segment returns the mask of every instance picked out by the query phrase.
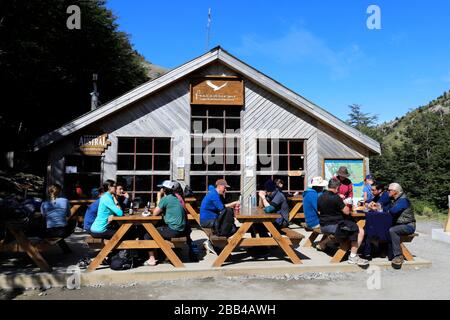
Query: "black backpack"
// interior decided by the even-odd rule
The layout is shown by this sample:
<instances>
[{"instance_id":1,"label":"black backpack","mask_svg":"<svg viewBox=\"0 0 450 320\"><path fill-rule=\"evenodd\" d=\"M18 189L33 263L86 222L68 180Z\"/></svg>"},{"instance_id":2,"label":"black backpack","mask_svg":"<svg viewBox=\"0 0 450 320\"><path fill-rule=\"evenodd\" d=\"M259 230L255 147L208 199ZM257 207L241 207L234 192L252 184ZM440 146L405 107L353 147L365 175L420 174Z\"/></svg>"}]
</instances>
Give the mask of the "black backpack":
<instances>
[{"instance_id":1,"label":"black backpack","mask_svg":"<svg viewBox=\"0 0 450 320\"><path fill-rule=\"evenodd\" d=\"M234 224L234 214L233 209L229 208L224 208L219 214L215 221L214 226L214 233L219 236L224 236L229 237L235 233L236 232L236 228Z\"/></svg>"},{"instance_id":2,"label":"black backpack","mask_svg":"<svg viewBox=\"0 0 450 320\"><path fill-rule=\"evenodd\" d=\"M117 254L113 256L111 260L110 267L113 270L125 270L133 268L136 257L136 254L131 250L120 250Z\"/></svg>"}]
</instances>

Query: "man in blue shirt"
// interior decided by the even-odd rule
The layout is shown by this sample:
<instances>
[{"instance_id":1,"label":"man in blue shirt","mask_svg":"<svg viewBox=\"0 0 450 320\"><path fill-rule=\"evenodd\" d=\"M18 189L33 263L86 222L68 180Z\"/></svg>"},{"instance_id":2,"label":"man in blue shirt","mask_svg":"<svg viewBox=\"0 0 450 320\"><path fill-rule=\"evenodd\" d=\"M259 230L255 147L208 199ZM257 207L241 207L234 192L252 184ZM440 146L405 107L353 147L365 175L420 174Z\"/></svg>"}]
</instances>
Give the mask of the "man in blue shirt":
<instances>
[{"instance_id":1,"label":"man in blue shirt","mask_svg":"<svg viewBox=\"0 0 450 320\"><path fill-rule=\"evenodd\" d=\"M213 228L215 221L222 210L229 208L233 208L240 202L236 201L225 205L223 201L227 188L231 188L224 179L220 179L216 181L215 186L209 185L208 192L201 202L200 211L200 225L204 228Z\"/></svg>"},{"instance_id":2,"label":"man in blue shirt","mask_svg":"<svg viewBox=\"0 0 450 320\"><path fill-rule=\"evenodd\" d=\"M374 186L372 186L372 191L373 197L370 201L366 201L366 203L369 203L369 207L371 206L370 204L372 203L376 203L380 204L382 208L388 206L390 203L390 199L389 194L386 190L385 192L385 188L384 184L378 184ZM374 210L377 208L370 208Z\"/></svg>"},{"instance_id":3,"label":"man in blue shirt","mask_svg":"<svg viewBox=\"0 0 450 320\"><path fill-rule=\"evenodd\" d=\"M393 258L392 265L395 268L400 268L404 260L400 244L401 243L400 239L402 235L408 235L414 233L416 228L416 223L414 211L409 200L406 196L400 184L396 183L391 183L389 186L389 196L393 199L391 204L384 208L384 211L390 213L393 219L393 225L389 230L390 243L389 244L389 251Z\"/></svg>"}]
</instances>

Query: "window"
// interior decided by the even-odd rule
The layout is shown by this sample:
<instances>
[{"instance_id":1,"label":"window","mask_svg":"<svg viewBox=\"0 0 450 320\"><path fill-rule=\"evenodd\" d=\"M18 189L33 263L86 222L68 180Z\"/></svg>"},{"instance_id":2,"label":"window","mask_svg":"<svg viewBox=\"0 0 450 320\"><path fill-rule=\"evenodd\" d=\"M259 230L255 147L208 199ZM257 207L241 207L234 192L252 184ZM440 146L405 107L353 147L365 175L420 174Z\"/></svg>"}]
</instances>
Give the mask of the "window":
<instances>
[{"instance_id":1,"label":"window","mask_svg":"<svg viewBox=\"0 0 450 320\"><path fill-rule=\"evenodd\" d=\"M304 140L270 139L257 139L257 190L264 190L264 182L269 179L281 179L284 183L284 191L289 192L303 191L305 184L305 176L294 176L289 174L289 172L296 171L304 171L305 158L304 153Z\"/></svg>"},{"instance_id":2,"label":"window","mask_svg":"<svg viewBox=\"0 0 450 320\"><path fill-rule=\"evenodd\" d=\"M217 130L221 133L224 133L237 130L241 128L240 117L240 113L241 109L239 107L229 106L225 107L219 106L192 106L191 117L191 134L202 134L213 129Z\"/></svg>"},{"instance_id":3,"label":"window","mask_svg":"<svg viewBox=\"0 0 450 320\"><path fill-rule=\"evenodd\" d=\"M225 199L226 203L238 200L241 193L241 179L240 175L190 175L190 186L197 198L202 199L205 194L207 193L209 184L215 186L215 182L219 179L225 179L230 186L226 193Z\"/></svg>"},{"instance_id":4,"label":"window","mask_svg":"<svg viewBox=\"0 0 450 320\"><path fill-rule=\"evenodd\" d=\"M170 171L170 138L118 138L117 170L122 171Z\"/></svg>"},{"instance_id":5,"label":"window","mask_svg":"<svg viewBox=\"0 0 450 320\"><path fill-rule=\"evenodd\" d=\"M140 206L144 206L147 202L156 202L156 193L160 190L156 187L164 180L170 180L171 148L171 138L153 138L147 137L145 138L118 138L117 169L117 181L124 185L124 189L129 192L135 201L139 201Z\"/></svg>"},{"instance_id":6,"label":"window","mask_svg":"<svg viewBox=\"0 0 450 320\"><path fill-rule=\"evenodd\" d=\"M216 180L225 178L231 187L228 191L226 201L238 200L241 190L241 186L240 177L241 173L240 144L240 130L241 122L240 115L241 109L237 107L209 106L193 106L191 109L191 156L190 179L190 185L194 193L203 196L207 191L208 185L214 185Z\"/></svg>"},{"instance_id":7,"label":"window","mask_svg":"<svg viewBox=\"0 0 450 320\"><path fill-rule=\"evenodd\" d=\"M93 188L97 188L101 186L101 157L99 156L71 155L65 156L64 191L65 195L71 199L76 199L82 197L91 197L91 191ZM82 195L76 193L76 189L77 187L81 188Z\"/></svg>"}]
</instances>

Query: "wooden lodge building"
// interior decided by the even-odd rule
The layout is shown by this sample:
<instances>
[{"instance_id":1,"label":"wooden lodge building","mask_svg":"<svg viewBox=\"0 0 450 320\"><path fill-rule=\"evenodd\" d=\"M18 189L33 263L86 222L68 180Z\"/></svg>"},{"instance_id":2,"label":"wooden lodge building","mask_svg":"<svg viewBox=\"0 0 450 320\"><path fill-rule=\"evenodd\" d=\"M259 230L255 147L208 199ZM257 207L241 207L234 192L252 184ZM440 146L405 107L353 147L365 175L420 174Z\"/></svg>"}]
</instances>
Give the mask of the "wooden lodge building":
<instances>
[{"instance_id":1,"label":"wooden lodge building","mask_svg":"<svg viewBox=\"0 0 450 320\"><path fill-rule=\"evenodd\" d=\"M369 172L369 156L380 153L380 144L346 124L323 109L233 56L219 46L202 55L180 66L155 79L141 85L106 104L37 139L34 146L35 151L42 149L48 154L47 173L47 183L58 183L63 186L67 196L71 197L74 187L78 183L87 195L104 180L111 179L125 183L125 189L145 202L154 200L157 189L156 185L166 179L184 180L200 198L206 192L209 185L219 178L225 178L232 187L229 193L232 198L253 195L269 177L283 179L286 191L303 191L311 177L325 174L324 160L328 159L361 160L364 172ZM205 150L211 151L214 164L202 155ZM223 143L223 148L215 147L214 143Z\"/></svg>"}]
</instances>

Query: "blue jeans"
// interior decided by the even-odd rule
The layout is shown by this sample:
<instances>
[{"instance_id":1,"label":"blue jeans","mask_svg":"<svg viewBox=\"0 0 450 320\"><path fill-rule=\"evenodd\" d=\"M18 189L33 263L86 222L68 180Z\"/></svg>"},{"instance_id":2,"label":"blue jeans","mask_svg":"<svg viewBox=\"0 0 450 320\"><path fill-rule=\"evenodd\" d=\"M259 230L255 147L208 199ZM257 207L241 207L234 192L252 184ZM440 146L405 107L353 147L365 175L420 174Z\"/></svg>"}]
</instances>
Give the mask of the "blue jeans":
<instances>
[{"instance_id":1,"label":"blue jeans","mask_svg":"<svg viewBox=\"0 0 450 320\"><path fill-rule=\"evenodd\" d=\"M335 234L338 226L337 224L329 224L331 225L320 226L321 231L322 233L327 235L330 234Z\"/></svg>"},{"instance_id":2,"label":"blue jeans","mask_svg":"<svg viewBox=\"0 0 450 320\"><path fill-rule=\"evenodd\" d=\"M393 256L390 257L396 257L402 255L402 252L400 244L400 240L402 235L407 235L411 234L415 232L415 225L414 223L410 223L408 224L404 224L396 225L390 228L389 231L389 254Z\"/></svg>"}]
</instances>

